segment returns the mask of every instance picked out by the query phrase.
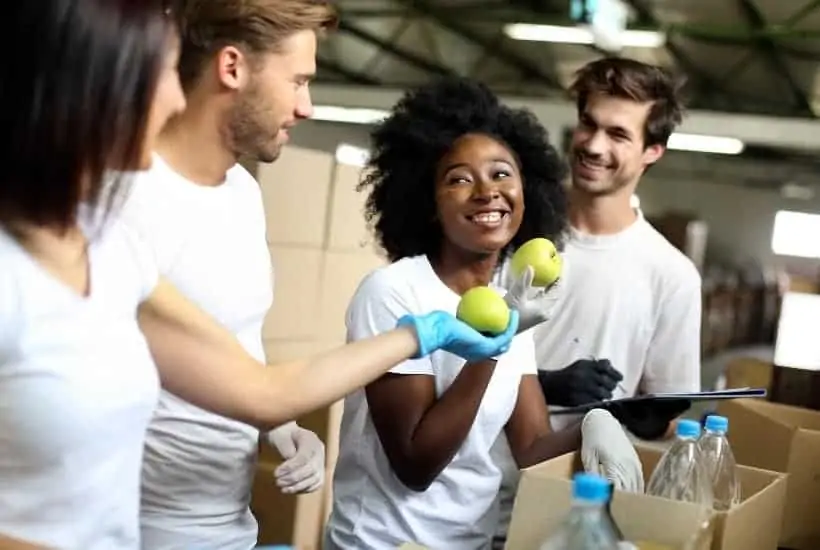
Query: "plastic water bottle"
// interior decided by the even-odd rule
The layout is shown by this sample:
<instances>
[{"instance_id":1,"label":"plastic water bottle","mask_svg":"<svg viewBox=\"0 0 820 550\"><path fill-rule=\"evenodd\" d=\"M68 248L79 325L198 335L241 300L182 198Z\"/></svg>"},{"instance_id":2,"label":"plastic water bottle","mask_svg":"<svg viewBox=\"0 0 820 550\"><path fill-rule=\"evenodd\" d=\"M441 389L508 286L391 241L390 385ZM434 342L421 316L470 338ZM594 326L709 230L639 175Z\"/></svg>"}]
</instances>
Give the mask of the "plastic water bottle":
<instances>
[{"instance_id":1,"label":"plastic water bottle","mask_svg":"<svg viewBox=\"0 0 820 550\"><path fill-rule=\"evenodd\" d=\"M741 498L740 488L735 459L726 436L728 429L728 419L722 416L711 415L706 418L705 425L705 431L698 442L704 466L711 482L713 497L713 506L715 510L722 511L728 510L739 503Z\"/></svg>"},{"instance_id":2,"label":"plastic water bottle","mask_svg":"<svg viewBox=\"0 0 820 550\"><path fill-rule=\"evenodd\" d=\"M606 479L598 475L587 473L578 473L573 479L573 502L571 510L557 531L541 545L540 550L618 550L619 542L605 508L610 494L610 488Z\"/></svg>"},{"instance_id":3,"label":"plastic water bottle","mask_svg":"<svg viewBox=\"0 0 820 550\"><path fill-rule=\"evenodd\" d=\"M695 420L683 419L678 422L676 433L676 440L662 457L649 480L646 492L651 495L658 496L674 500L696 503L711 508L713 503L711 481L706 470L698 443L701 432L701 424Z\"/></svg>"}]
</instances>

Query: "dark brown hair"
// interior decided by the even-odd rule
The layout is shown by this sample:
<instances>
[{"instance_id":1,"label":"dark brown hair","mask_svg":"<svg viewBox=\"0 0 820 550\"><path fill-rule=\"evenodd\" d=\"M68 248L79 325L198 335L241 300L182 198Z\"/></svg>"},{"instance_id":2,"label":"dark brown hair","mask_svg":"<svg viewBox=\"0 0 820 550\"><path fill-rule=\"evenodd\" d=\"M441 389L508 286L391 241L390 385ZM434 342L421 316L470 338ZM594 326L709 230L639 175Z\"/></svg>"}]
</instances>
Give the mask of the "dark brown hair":
<instances>
[{"instance_id":1,"label":"dark brown hair","mask_svg":"<svg viewBox=\"0 0 820 550\"><path fill-rule=\"evenodd\" d=\"M585 111L588 99L591 95L602 94L630 100L641 103L652 103L644 128L644 146L666 145L670 136L682 120L684 111L683 101L678 95L682 82L663 68L626 58L604 58L587 64L577 71L570 91L576 100L579 117Z\"/></svg>"},{"instance_id":2,"label":"dark brown hair","mask_svg":"<svg viewBox=\"0 0 820 550\"><path fill-rule=\"evenodd\" d=\"M0 185L0 225L31 224L65 230L75 224L78 206L84 201L93 207L99 202L105 186L104 177L108 168L134 168L142 156L147 122L173 23L166 14L162 0L30 0L10 3L5 8L7 40L11 43L31 44L25 55L8 55L0 88L0 116L8 139L0 154L3 173ZM108 197L116 195L114 184Z\"/></svg>"},{"instance_id":3,"label":"dark brown hair","mask_svg":"<svg viewBox=\"0 0 820 550\"><path fill-rule=\"evenodd\" d=\"M174 11L178 18L182 36L182 46L179 68L181 83L186 93L196 84L208 59L225 46L234 45L243 49L250 54L256 54L276 51L283 40L297 32L308 30L320 32L333 30L337 23L337 15L329 0L175 0Z\"/></svg>"}]
</instances>

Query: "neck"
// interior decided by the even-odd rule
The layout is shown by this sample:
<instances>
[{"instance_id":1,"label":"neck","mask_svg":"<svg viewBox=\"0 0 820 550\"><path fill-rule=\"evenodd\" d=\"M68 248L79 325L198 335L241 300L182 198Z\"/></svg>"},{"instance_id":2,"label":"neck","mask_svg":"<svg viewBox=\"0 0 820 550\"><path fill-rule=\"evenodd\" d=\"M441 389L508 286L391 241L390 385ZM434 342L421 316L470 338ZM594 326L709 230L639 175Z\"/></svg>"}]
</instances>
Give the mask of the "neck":
<instances>
[{"instance_id":1,"label":"neck","mask_svg":"<svg viewBox=\"0 0 820 550\"><path fill-rule=\"evenodd\" d=\"M638 217L637 212L631 207L631 198L635 186L628 186L617 193L609 195L593 195L575 188L570 190L569 213L570 224L576 229L591 235L602 235L619 233L633 224Z\"/></svg>"},{"instance_id":2,"label":"neck","mask_svg":"<svg viewBox=\"0 0 820 550\"><path fill-rule=\"evenodd\" d=\"M479 254L458 250L453 247L446 246L437 259L431 259L434 271L447 286L459 295L476 286L485 286L489 284L499 260L499 253L485 254Z\"/></svg>"},{"instance_id":3,"label":"neck","mask_svg":"<svg viewBox=\"0 0 820 550\"><path fill-rule=\"evenodd\" d=\"M70 264L76 262L85 252L87 240L80 227L76 223L66 227L37 225L25 222L9 223L4 226L9 235L34 257L49 264Z\"/></svg>"},{"instance_id":4,"label":"neck","mask_svg":"<svg viewBox=\"0 0 820 550\"><path fill-rule=\"evenodd\" d=\"M229 148L222 130L222 110L209 103L207 98L199 97L194 93L188 98L186 110L167 124L158 141L157 152L175 171L187 179L202 185L215 186L223 183L227 171L239 161L237 155Z\"/></svg>"}]
</instances>

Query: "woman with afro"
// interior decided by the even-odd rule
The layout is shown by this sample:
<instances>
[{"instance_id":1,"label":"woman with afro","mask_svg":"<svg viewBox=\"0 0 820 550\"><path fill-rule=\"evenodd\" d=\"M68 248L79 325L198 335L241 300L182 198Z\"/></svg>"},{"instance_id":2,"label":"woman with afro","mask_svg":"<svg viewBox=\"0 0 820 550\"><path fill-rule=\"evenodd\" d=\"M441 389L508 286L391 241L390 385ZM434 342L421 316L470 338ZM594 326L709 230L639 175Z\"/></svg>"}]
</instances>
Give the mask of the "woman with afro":
<instances>
[{"instance_id":1,"label":"woman with afro","mask_svg":"<svg viewBox=\"0 0 820 550\"><path fill-rule=\"evenodd\" d=\"M437 550L474 550L490 548L499 521L498 496L504 470L504 452L521 468L582 447L588 468L627 469L630 475L641 476L638 458L616 419L603 410L592 411L578 426L551 433L547 408L537 376L531 326L547 319L554 289L538 292L531 288L531 269L509 286L506 300L520 311L520 329L508 352L491 360L469 362L444 352L401 363L382 378L346 398L341 429L341 447L334 478L333 509L326 532L326 550L393 550L405 542L416 542ZM373 134L373 154L360 190L368 190L367 216L391 264L369 274L358 287L346 314L348 341L356 341L392 328L403 315L435 309L455 312L461 295L472 287L490 284L501 263L513 248L539 235L559 241L567 222L567 206L562 180L566 171L543 128L529 111L507 108L483 85L464 79L447 79L407 93Z\"/></svg>"}]
</instances>

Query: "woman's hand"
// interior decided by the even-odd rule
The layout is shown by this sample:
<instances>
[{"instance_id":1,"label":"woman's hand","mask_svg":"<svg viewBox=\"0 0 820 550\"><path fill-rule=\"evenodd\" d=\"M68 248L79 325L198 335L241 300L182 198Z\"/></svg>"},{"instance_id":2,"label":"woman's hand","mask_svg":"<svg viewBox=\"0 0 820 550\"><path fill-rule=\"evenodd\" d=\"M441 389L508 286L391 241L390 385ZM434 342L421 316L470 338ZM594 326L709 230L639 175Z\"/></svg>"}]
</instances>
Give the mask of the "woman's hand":
<instances>
[{"instance_id":1,"label":"woman's hand","mask_svg":"<svg viewBox=\"0 0 820 550\"><path fill-rule=\"evenodd\" d=\"M584 469L588 472L596 473L603 476L612 481L616 489L632 492L642 493L644 489L644 482L642 466L634 447L618 421L608 411L601 409L593 409L584 418L582 425L582 445L581 456Z\"/></svg>"},{"instance_id":2,"label":"woman's hand","mask_svg":"<svg viewBox=\"0 0 820 550\"><path fill-rule=\"evenodd\" d=\"M519 311L520 317L518 332L523 332L550 319L563 292L564 287L560 280L547 288L540 288L531 286L534 279L534 269L528 265L519 277L515 277L509 274L505 283L506 293L505 300L510 308Z\"/></svg>"},{"instance_id":3,"label":"woman's hand","mask_svg":"<svg viewBox=\"0 0 820 550\"><path fill-rule=\"evenodd\" d=\"M518 331L519 316L517 311L512 309L508 326L504 333L493 337L483 335L451 314L441 311L436 311L423 315L405 315L398 320L397 327L410 326L414 328L418 339L419 349L415 357L424 357L439 349L452 353L472 362L501 355L508 350L513 338Z\"/></svg>"}]
</instances>

